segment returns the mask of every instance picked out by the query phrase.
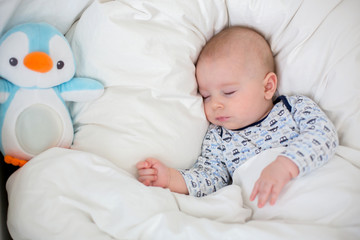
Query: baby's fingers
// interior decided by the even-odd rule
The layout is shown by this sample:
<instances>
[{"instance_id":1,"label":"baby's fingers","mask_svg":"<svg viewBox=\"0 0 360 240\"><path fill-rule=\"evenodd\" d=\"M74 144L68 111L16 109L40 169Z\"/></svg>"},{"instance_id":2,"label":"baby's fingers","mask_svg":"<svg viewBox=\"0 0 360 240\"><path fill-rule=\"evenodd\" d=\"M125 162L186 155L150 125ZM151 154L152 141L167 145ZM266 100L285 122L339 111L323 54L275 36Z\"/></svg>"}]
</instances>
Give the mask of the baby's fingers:
<instances>
[{"instance_id":1,"label":"baby's fingers","mask_svg":"<svg viewBox=\"0 0 360 240\"><path fill-rule=\"evenodd\" d=\"M282 185L274 185L271 192L271 197L269 201L270 205L274 205L275 204L280 193L283 187Z\"/></svg>"},{"instance_id":2,"label":"baby's fingers","mask_svg":"<svg viewBox=\"0 0 360 240\"><path fill-rule=\"evenodd\" d=\"M257 181L254 186L253 190L250 196L250 201L254 201L259 191L259 182Z\"/></svg>"},{"instance_id":3,"label":"baby's fingers","mask_svg":"<svg viewBox=\"0 0 360 240\"><path fill-rule=\"evenodd\" d=\"M272 189L272 184L271 184L264 182L259 185L258 198L258 207L261 208L265 205L271 193Z\"/></svg>"},{"instance_id":4,"label":"baby's fingers","mask_svg":"<svg viewBox=\"0 0 360 240\"><path fill-rule=\"evenodd\" d=\"M157 175L158 172L157 169L151 168L142 168L144 169L139 169L138 171L138 175L140 176L144 176Z\"/></svg>"},{"instance_id":5,"label":"baby's fingers","mask_svg":"<svg viewBox=\"0 0 360 240\"><path fill-rule=\"evenodd\" d=\"M139 169L149 168L150 167L148 162L144 161L141 161L136 164L136 168Z\"/></svg>"},{"instance_id":6,"label":"baby's fingers","mask_svg":"<svg viewBox=\"0 0 360 240\"><path fill-rule=\"evenodd\" d=\"M138 181L142 183L147 186L152 186L154 181L158 180L157 179L157 176L153 175L149 176L140 176L138 177Z\"/></svg>"}]
</instances>

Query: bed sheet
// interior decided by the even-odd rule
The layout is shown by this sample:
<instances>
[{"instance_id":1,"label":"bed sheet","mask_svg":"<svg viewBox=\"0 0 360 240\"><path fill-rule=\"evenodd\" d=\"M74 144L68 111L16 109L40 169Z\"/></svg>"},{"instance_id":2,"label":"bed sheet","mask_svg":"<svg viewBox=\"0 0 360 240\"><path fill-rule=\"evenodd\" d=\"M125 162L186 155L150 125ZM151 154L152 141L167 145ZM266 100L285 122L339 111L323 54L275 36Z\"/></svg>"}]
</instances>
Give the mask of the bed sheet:
<instances>
[{"instance_id":1,"label":"bed sheet","mask_svg":"<svg viewBox=\"0 0 360 240\"><path fill-rule=\"evenodd\" d=\"M247 200L251 190L247 186L251 186L262 168L275 157L278 151L268 151L257 157L256 161L250 161L237 170L234 179L234 184L204 198L199 198L171 193L167 189L146 187L138 182L132 175L105 159L92 154L74 150L56 148L45 152L35 158L12 176L8 182L9 199L17 208L10 208L9 219L11 233L14 239L164 239L317 239L356 239L360 238L359 223L360 208L356 207L360 199L360 193L353 181L360 182L360 170L354 167L346 160L338 156L330 163L313 174L292 182L284 192L276 206L269 206L259 209ZM335 172L334 169L343 169Z\"/></svg>"}]
</instances>

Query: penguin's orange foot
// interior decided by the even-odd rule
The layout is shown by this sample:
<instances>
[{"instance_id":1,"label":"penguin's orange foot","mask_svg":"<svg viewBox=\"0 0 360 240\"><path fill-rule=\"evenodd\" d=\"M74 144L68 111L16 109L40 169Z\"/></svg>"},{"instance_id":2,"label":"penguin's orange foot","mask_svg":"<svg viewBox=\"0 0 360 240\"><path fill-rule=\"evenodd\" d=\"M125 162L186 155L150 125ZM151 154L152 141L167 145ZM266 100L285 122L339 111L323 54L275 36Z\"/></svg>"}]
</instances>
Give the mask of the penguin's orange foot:
<instances>
[{"instance_id":1,"label":"penguin's orange foot","mask_svg":"<svg viewBox=\"0 0 360 240\"><path fill-rule=\"evenodd\" d=\"M18 159L14 157L7 155L4 157L4 161L9 164L13 164L12 165L21 167L27 163L27 161L26 160Z\"/></svg>"}]
</instances>

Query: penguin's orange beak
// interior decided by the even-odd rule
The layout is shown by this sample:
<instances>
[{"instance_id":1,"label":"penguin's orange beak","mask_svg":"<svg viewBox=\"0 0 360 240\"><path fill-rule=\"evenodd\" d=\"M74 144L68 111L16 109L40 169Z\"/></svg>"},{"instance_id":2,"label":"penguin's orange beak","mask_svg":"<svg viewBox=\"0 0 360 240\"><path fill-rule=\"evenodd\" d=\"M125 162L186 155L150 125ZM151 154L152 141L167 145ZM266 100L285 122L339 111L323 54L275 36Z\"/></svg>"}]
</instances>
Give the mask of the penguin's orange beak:
<instances>
[{"instance_id":1,"label":"penguin's orange beak","mask_svg":"<svg viewBox=\"0 0 360 240\"><path fill-rule=\"evenodd\" d=\"M31 70L42 73L46 73L46 72L50 71L53 65L52 59L49 56L49 55L43 52L31 52L33 53L29 53L24 59L24 65Z\"/></svg>"}]
</instances>

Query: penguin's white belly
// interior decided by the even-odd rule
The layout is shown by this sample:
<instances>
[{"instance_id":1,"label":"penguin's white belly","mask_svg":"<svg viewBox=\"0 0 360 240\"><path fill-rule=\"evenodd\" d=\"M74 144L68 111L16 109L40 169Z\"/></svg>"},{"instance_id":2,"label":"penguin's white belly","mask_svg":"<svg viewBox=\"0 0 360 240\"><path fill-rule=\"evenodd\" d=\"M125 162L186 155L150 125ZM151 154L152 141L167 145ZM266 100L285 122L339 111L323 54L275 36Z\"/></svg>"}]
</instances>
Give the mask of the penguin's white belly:
<instances>
[{"instance_id":1,"label":"penguin's white belly","mask_svg":"<svg viewBox=\"0 0 360 240\"><path fill-rule=\"evenodd\" d=\"M35 155L53 146L56 146L60 140L63 130L62 122L58 114L54 110L47 106L42 104L34 104L23 111L18 117L16 121L15 130L17 140L22 149L27 152L31 154Z\"/></svg>"},{"instance_id":2,"label":"penguin's white belly","mask_svg":"<svg viewBox=\"0 0 360 240\"><path fill-rule=\"evenodd\" d=\"M4 150L6 154L22 159L27 160L49 148L57 146L60 147L70 147L73 137L73 129L70 117L66 107L52 89L31 89L20 89L14 97L9 107L4 120L2 139Z\"/></svg>"}]
</instances>

